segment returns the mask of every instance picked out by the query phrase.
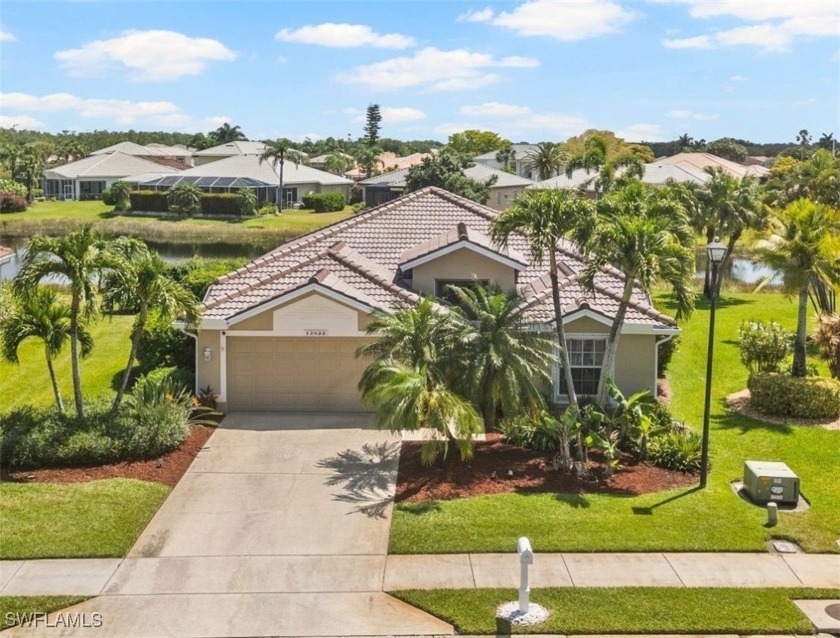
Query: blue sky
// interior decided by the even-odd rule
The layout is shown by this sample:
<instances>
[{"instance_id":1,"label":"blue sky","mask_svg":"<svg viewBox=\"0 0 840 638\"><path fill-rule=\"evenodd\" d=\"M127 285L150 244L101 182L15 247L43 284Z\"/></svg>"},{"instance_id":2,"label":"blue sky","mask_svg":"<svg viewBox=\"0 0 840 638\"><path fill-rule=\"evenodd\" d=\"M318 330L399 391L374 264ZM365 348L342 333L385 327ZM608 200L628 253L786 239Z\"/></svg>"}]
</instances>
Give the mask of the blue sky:
<instances>
[{"instance_id":1,"label":"blue sky","mask_svg":"<svg viewBox=\"0 0 840 638\"><path fill-rule=\"evenodd\" d=\"M739 137L757 141L792 141L799 129L840 134L840 0L533 0L529 2L110 2L88 1L56 3L4 0L0 9L0 125L47 130L125 129L207 131L225 120L240 125L250 138L360 136L364 109L371 102L383 106L383 136L407 139L442 139L462 128L487 128L515 141L562 140L591 127L612 129L632 141L664 141L686 132L697 138Z\"/></svg>"}]
</instances>

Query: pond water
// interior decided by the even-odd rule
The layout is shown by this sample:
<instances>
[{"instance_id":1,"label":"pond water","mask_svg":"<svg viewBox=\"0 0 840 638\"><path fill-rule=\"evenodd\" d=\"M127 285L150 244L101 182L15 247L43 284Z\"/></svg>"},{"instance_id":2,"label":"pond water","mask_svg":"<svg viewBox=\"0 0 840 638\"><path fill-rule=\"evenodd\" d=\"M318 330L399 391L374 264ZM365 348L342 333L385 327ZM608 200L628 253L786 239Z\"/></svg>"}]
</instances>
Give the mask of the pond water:
<instances>
[{"instance_id":1,"label":"pond water","mask_svg":"<svg viewBox=\"0 0 840 638\"><path fill-rule=\"evenodd\" d=\"M731 260L727 269L723 274L723 281L732 281L741 283L757 285L769 277L771 285L784 283L782 274L749 258L736 256ZM699 252L696 258L697 270L694 276L700 280L704 279L707 257L704 250Z\"/></svg>"}]
</instances>

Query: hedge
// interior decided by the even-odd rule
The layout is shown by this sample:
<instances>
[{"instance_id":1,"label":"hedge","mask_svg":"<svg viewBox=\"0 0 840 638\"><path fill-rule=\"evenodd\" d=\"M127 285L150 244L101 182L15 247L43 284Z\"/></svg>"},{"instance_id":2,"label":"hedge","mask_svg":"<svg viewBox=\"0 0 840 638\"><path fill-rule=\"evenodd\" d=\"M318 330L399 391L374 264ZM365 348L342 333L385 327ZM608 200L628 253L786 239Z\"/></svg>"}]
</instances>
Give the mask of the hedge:
<instances>
[{"instance_id":1,"label":"hedge","mask_svg":"<svg viewBox=\"0 0 840 638\"><path fill-rule=\"evenodd\" d=\"M236 194L232 193L206 193L201 196L201 214L208 215L240 215L240 205Z\"/></svg>"},{"instance_id":2,"label":"hedge","mask_svg":"<svg viewBox=\"0 0 840 638\"><path fill-rule=\"evenodd\" d=\"M13 213L26 211L28 204L26 198L22 196L6 192L0 192L0 213Z\"/></svg>"},{"instance_id":3,"label":"hedge","mask_svg":"<svg viewBox=\"0 0 840 638\"><path fill-rule=\"evenodd\" d=\"M303 196L302 200L304 208L313 210L318 213L323 212L332 212L344 210L345 205L345 199L342 193L336 192L330 192L326 193L311 193Z\"/></svg>"},{"instance_id":4,"label":"hedge","mask_svg":"<svg viewBox=\"0 0 840 638\"><path fill-rule=\"evenodd\" d=\"M748 381L752 404L760 410L770 415L789 417L814 419L835 418L840 416L840 380L823 377L794 377L788 374L778 373L751 374Z\"/></svg>"},{"instance_id":5,"label":"hedge","mask_svg":"<svg viewBox=\"0 0 840 638\"><path fill-rule=\"evenodd\" d=\"M165 213L169 212L168 194L167 191L154 191L149 190L145 191L132 191L129 196L131 206L131 210L145 212L158 212Z\"/></svg>"}]
</instances>

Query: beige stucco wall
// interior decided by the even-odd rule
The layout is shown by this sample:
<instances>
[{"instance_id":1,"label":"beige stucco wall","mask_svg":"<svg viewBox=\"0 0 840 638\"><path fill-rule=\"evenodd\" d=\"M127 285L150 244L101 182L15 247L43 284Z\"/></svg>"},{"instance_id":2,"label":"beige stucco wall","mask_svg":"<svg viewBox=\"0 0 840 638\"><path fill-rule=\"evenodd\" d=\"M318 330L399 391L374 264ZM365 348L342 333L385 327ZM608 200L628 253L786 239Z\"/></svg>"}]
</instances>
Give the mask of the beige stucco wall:
<instances>
[{"instance_id":1,"label":"beige stucco wall","mask_svg":"<svg viewBox=\"0 0 840 638\"><path fill-rule=\"evenodd\" d=\"M314 291L296 298L286 303L273 306L267 309L261 313L247 319L232 324L230 328L233 331L269 331L273 330L273 316L276 311L285 308L313 297L322 296ZM365 331L371 319L371 315L363 311L352 309L357 313L358 321L358 330L362 332ZM342 308L349 308L349 306L345 306L336 301L329 300Z\"/></svg>"},{"instance_id":2,"label":"beige stucco wall","mask_svg":"<svg viewBox=\"0 0 840 638\"><path fill-rule=\"evenodd\" d=\"M523 193L525 186L518 186L514 187L498 187L490 189L490 196L486 205L496 210L502 211L509 207L513 203L514 199Z\"/></svg>"},{"instance_id":3,"label":"beige stucco wall","mask_svg":"<svg viewBox=\"0 0 840 638\"><path fill-rule=\"evenodd\" d=\"M435 295L435 279L485 279L496 282L504 291L514 291L516 284L515 269L467 249L463 248L413 268L413 288L425 295Z\"/></svg>"},{"instance_id":4,"label":"beige stucco wall","mask_svg":"<svg viewBox=\"0 0 840 638\"><path fill-rule=\"evenodd\" d=\"M652 335L622 335L619 340L619 344L616 362L616 375L615 382L626 396L646 389L655 392L656 342L656 337Z\"/></svg>"},{"instance_id":5,"label":"beige stucco wall","mask_svg":"<svg viewBox=\"0 0 840 638\"><path fill-rule=\"evenodd\" d=\"M588 317L580 317L580 318L564 323L567 333L579 333L602 334L609 334L610 326Z\"/></svg>"},{"instance_id":6,"label":"beige stucco wall","mask_svg":"<svg viewBox=\"0 0 840 638\"><path fill-rule=\"evenodd\" d=\"M220 363L221 359L220 344L220 331L214 330L199 330L196 346L197 348L197 368L196 372L197 380L197 384L199 388L210 386L214 392L219 393L221 388L220 377ZM210 361L205 361L204 352L207 347L210 347Z\"/></svg>"}]
</instances>

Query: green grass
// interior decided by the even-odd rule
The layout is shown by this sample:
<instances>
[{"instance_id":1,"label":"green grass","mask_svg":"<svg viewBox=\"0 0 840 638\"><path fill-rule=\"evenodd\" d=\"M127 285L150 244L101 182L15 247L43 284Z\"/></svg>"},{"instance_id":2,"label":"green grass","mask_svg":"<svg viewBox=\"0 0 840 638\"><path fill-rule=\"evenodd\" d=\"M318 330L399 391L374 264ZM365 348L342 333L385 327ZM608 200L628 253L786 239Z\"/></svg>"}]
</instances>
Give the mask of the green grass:
<instances>
[{"instance_id":1,"label":"green grass","mask_svg":"<svg viewBox=\"0 0 840 638\"><path fill-rule=\"evenodd\" d=\"M123 557L169 493L171 488L161 484L127 479L110 479L76 484L20 483L0 482L0 559L15 559L83 557Z\"/></svg>"},{"instance_id":2,"label":"green grass","mask_svg":"<svg viewBox=\"0 0 840 638\"><path fill-rule=\"evenodd\" d=\"M0 631L19 624L16 620L33 614L42 614L59 610L81 602L88 599L88 597L72 596L0 596ZM35 627L34 620L31 627ZM43 628L43 619L40 624ZM26 624L25 619L22 624Z\"/></svg>"},{"instance_id":3,"label":"green grass","mask_svg":"<svg viewBox=\"0 0 840 638\"><path fill-rule=\"evenodd\" d=\"M813 634L813 626L791 600L803 598L831 598L837 596L837 590L787 589L707 589L658 588L545 588L532 592L531 600L542 605L552 612L547 621L527 628L513 628L513 633L672 633ZM391 594L452 624L459 633L495 635L512 631L509 625L494 618L499 603L518 599L515 589L471 589L465 590L399 591Z\"/></svg>"},{"instance_id":4,"label":"green grass","mask_svg":"<svg viewBox=\"0 0 840 638\"><path fill-rule=\"evenodd\" d=\"M132 235L146 240L218 243L246 243L255 241L262 244L275 244L346 218L352 215L352 208L346 207L342 212L316 213L310 210L289 210L273 216L246 218L242 220L185 219L120 214L112 212L112 208L99 201L77 202L39 202L23 213L4 214L0 216L0 235L12 237L26 237L35 234L63 234L86 224L93 224L97 231L111 236Z\"/></svg>"},{"instance_id":5,"label":"green grass","mask_svg":"<svg viewBox=\"0 0 840 638\"><path fill-rule=\"evenodd\" d=\"M794 305L781 294L725 294L717 315L711 439L712 471L707 491L688 489L639 496L546 494L506 494L418 504L400 504L395 508L390 543L391 553L480 552L513 551L517 536L527 535L537 551L764 551L768 538L786 538L797 542L810 552L839 552L836 541L840 536L840 453L840 432L814 428L767 424L731 413L724 406L725 395L745 388L747 373L738 358L737 333L740 323L745 319L775 320L793 330L796 312ZM741 478L743 463L746 459L783 460L801 477L802 492L812 506L804 513L781 513L778 527L765 529L766 512L739 499L731 490L730 481ZM674 416L699 430L702 423L704 380L709 311L703 304L685 324L681 345L671 364ZM658 301L668 309L664 297Z\"/></svg>"},{"instance_id":6,"label":"green grass","mask_svg":"<svg viewBox=\"0 0 840 638\"><path fill-rule=\"evenodd\" d=\"M114 376L124 370L130 346L129 333L134 320L133 316L116 316L97 320L90 328L94 341L94 349L90 356L82 361L81 370L85 399L113 393L112 382ZM19 365L0 360L0 414L16 407L54 405L54 398L50 384L42 342L30 338L19 349ZM73 402L69 344L67 344L55 362L56 374L65 405L71 407Z\"/></svg>"}]
</instances>

